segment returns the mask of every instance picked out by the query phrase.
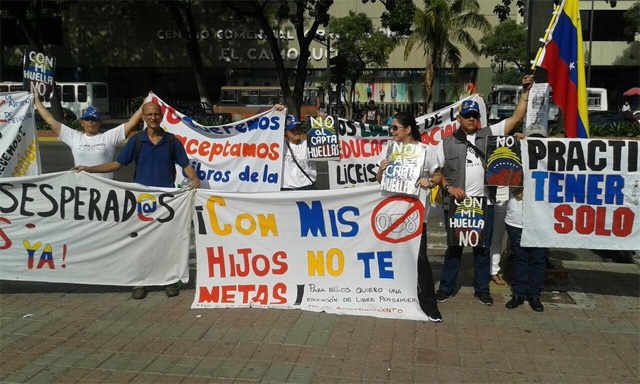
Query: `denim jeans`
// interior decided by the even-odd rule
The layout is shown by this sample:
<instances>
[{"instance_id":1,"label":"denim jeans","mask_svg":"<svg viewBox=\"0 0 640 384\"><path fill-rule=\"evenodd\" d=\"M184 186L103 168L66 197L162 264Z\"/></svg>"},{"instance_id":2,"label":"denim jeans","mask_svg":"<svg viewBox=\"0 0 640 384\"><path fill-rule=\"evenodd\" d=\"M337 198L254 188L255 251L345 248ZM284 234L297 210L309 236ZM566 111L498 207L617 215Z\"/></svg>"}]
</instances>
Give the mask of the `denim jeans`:
<instances>
[{"instance_id":1,"label":"denim jeans","mask_svg":"<svg viewBox=\"0 0 640 384\"><path fill-rule=\"evenodd\" d=\"M490 276L491 252L490 247L492 239L494 210L492 205L487 205L486 212L485 229L485 237L484 246L473 247L474 259L474 292L477 294L490 294L489 288ZM460 246L449 246L446 250L441 278L440 282L439 291L448 295L454 294L457 278L459 271L462 252L464 247ZM448 230L449 225L448 219L448 211L444 212L446 229Z\"/></svg>"},{"instance_id":2,"label":"denim jeans","mask_svg":"<svg viewBox=\"0 0 640 384\"><path fill-rule=\"evenodd\" d=\"M519 296L526 296L530 298L539 298L543 289L545 269L545 260L547 252L547 248L528 247L521 247L520 243L522 232L521 228L514 227L507 224L506 228L510 241L512 251L514 255L513 264L513 282L512 284L513 294Z\"/></svg>"}]
</instances>

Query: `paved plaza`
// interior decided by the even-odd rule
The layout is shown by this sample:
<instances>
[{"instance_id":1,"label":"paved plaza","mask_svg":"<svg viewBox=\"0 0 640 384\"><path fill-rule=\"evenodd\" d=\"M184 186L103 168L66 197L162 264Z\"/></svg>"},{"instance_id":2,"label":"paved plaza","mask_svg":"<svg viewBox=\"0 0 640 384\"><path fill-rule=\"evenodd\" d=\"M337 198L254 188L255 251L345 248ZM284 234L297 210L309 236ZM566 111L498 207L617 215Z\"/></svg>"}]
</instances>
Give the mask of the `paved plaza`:
<instances>
[{"instance_id":1,"label":"paved plaza","mask_svg":"<svg viewBox=\"0 0 640 384\"><path fill-rule=\"evenodd\" d=\"M130 288L4 281L0 284L0 381L6 383L247 383L251 382L296 383L483 383L535 382L540 383L637 383L640 379L640 268L634 265L599 262L557 261L569 273L568 285L544 293L544 313L536 313L526 304L514 310L503 307L510 294L508 287L499 287L492 283L494 307L481 306L472 296L471 258L465 258L459 282L462 286L455 296L440 306L445 322L435 323L274 309L234 309L190 310L194 294L193 279L177 298L167 298L160 289L150 292L146 300L132 301ZM443 251L437 249L432 256L436 279L440 274Z\"/></svg>"}]
</instances>

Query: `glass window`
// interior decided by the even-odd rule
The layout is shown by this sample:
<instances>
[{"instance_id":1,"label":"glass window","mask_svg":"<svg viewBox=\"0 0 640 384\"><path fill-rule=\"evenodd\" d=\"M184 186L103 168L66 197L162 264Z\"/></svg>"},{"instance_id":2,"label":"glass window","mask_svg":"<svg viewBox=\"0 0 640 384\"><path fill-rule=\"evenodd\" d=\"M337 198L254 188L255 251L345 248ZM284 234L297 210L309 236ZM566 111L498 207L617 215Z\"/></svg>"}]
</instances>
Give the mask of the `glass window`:
<instances>
[{"instance_id":1,"label":"glass window","mask_svg":"<svg viewBox=\"0 0 640 384\"><path fill-rule=\"evenodd\" d=\"M85 85L79 85L78 88L78 102L86 102L87 100L87 86Z\"/></svg>"},{"instance_id":2,"label":"glass window","mask_svg":"<svg viewBox=\"0 0 640 384\"><path fill-rule=\"evenodd\" d=\"M103 84L94 84L93 87L93 98L106 98L108 97L107 86Z\"/></svg>"},{"instance_id":3,"label":"glass window","mask_svg":"<svg viewBox=\"0 0 640 384\"><path fill-rule=\"evenodd\" d=\"M223 90L221 96L221 101L224 102L237 102L238 100L237 91L233 90Z\"/></svg>"},{"instance_id":4,"label":"glass window","mask_svg":"<svg viewBox=\"0 0 640 384\"><path fill-rule=\"evenodd\" d=\"M62 88L62 101L65 102L75 102L76 98L75 97L75 86L71 85L64 85Z\"/></svg>"}]
</instances>

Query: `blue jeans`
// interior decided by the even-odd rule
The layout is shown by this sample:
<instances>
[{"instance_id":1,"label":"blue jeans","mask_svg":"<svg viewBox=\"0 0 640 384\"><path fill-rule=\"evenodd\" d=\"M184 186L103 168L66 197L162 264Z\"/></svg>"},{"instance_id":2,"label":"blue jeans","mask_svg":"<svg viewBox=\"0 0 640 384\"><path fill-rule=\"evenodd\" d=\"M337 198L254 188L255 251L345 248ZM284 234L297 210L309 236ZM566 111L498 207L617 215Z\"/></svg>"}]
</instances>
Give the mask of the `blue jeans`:
<instances>
[{"instance_id":1,"label":"blue jeans","mask_svg":"<svg viewBox=\"0 0 640 384\"><path fill-rule=\"evenodd\" d=\"M545 268L545 260L548 248L526 247L521 247L520 243L522 232L521 228L514 227L507 224L506 228L510 241L511 249L514 255L513 264L513 282L512 284L513 294L519 296L526 296L530 298L539 298L543 289Z\"/></svg>"},{"instance_id":2,"label":"blue jeans","mask_svg":"<svg viewBox=\"0 0 640 384\"><path fill-rule=\"evenodd\" d=\"M484 228L485 232L485 241L484 247L473 247L474 259L474 290L475 294L489 294L491 255L490 247L492 239L494 210L492 205L488 205L486 209L486 219ZM439 288L439 292L449 295L454 293L460 266L461 257L464 247L460 246L449 246L446 250ZM447 219L448 215L448 211L444 211L445 223L448 231L449 223Z\"/></svg>"}]
</instances>

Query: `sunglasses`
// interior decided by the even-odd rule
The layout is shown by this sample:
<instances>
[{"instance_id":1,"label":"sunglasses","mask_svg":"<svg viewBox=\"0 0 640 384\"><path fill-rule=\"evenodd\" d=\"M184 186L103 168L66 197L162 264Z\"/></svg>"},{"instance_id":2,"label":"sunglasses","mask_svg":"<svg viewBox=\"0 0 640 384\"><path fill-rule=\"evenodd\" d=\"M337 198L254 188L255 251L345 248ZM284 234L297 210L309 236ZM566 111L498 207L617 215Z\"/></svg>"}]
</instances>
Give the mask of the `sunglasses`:
<instances>
[{"instance_id":1,"label":"sunglasses","mask_svg":"<svg viewBox=\"0 0 640 384\"><path fill-rule=\"evenodd\" d=\"M89 117L81 119L84 121L91 122L96 122L99 120L96 118L92 117Z\"/></svg>"},{"instance_id":2,"label":"sunglasses","mask_svg":"<svg viewBox=\"0 0 640 384\"><path fill-rule=\"evenodd\" d=\"M395 132L396 131L398 131L398 129L403 128L404 128L403 126L399 125L392 125L391 124L390 129Z\"/></svg>"},{"instance_id":3,"label":"sunglasses","mask_svg":"<svg viewBox=\"0 0 640 384\"><path fill-rule=\"evenodd\" d=\"M465 119L468 119L473 118L477 120L481 116L477 113L473 113L474 112L465 114L460 115Z\"/></svg>"}]
</instances>

